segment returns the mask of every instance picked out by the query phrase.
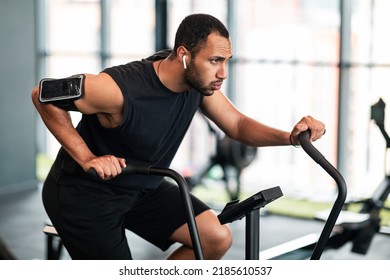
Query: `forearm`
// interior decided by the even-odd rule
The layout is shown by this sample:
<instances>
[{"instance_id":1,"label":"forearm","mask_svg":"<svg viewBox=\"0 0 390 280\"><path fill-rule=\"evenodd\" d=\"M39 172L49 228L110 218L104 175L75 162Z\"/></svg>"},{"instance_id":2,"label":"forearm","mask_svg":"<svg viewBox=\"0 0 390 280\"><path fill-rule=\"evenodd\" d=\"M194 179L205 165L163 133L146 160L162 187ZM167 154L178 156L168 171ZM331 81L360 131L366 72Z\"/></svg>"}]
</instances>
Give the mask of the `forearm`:
<instances>
[{"instance_id":1,"label":"forearm","mask_svg":"<svg viewBox=\"0 0 390 280\"><path fill-rule=\"evenodd\" d=\"M84 163L85 163L92 159L94 156L90 150L87 146L85 142L74 127L69 113L68 112L49 104L44 105L39 102L37 97L37 93L33 92L32 98L34 104L42 119L46 126L52 134L62 146L70 155L75 161L83 167Z\"/></svg>"},{"instance_id":2,"label":"forearm","mask_svg":"<svg viewBox=\"0 0 390 280\"><path fill-rule=\"evenodd\" d=\"M272 127L268 126L253 119L248 117L243 117L239 123L237 132L236 140L240 141L248 145L253 146L259 147L268 146L276 146L291 145L289 138L290 136L290 132L285 131Z\"/></svg>"},{"instance_id":3,"label":"forearm","mask_svg":"<svg viewBox=\"0 0 390 280\"><path fill-rule=\"evenodd\" d=\"M238 123L237 134L237 140L252 146L271 146L294 145L299 145L299 136L303 131L310 130L310 141L315 141L320 138L325 134L325 126L322 122L317 120L310 116L303 117L298 123L294 125L293 129L289 132L270 127L254 120L248 117L243 116Z\"/></svg>"}]
</instances>

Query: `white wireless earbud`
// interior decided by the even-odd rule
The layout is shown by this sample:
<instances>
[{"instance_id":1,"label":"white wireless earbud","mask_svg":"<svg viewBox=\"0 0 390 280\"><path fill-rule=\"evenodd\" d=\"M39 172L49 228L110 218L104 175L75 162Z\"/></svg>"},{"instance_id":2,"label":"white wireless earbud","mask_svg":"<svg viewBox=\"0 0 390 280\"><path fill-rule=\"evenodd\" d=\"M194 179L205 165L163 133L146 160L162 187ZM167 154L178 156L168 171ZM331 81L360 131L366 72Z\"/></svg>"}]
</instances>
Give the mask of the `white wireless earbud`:
<instances>
[{"instance_id":1,"label":"white wireless earbud","mask_svg":"<svg viewBox=\"0 0 390 280\"><path fill-rule=\"evenodd\" d=\"M184 69L187 69L186 60L186 55L183 55L182 60L183 58L183 63Z\"/></svg>"}]
</instances>

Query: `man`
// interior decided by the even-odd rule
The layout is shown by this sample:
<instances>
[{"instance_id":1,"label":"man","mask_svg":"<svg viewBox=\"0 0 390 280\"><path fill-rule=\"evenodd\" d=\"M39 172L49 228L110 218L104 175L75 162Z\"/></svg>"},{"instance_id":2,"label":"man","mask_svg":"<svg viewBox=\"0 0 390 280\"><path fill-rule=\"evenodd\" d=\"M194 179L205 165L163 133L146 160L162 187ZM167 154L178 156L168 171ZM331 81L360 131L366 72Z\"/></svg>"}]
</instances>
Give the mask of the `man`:
<instances>
[{"instance_id":1,"label":"man","mask_svg":"<svg viewBox=\"0 0 390 280\"><path fill-rule=\"evenodd\" d=\"M98 75L86 74L82 96L75 100L54 101L48 104L39 101L39 85L33 89L32 99L45 124L62 146L44 185L43 198L45 208L72 259L131 259L131 253L125 237L125 229L129 229L165 251L174 241L183 244L170 255L168 259L193 259L194 255L178 188L167 181L155 176L120 174L127 164L168 168L198 108L230 137L252 146L297 145L300 132L310 129L312 142L321 137L325 130L324 124L309 116L302 118L290 132L269 127L246 116L236 109L220 90L223 82L227 77L227 64L232 55L231 44L228 31L220 21L210 15L196 14L184 18L177 31L174 48L167 58L161 52L147 60L136 61L123 65L106 69ZM220 224L216 215L208 206L193 197L192 201L205 259L221 259L231 245L232 238L229 226ZM69 108L83 113L82 119L75 130L68 113ZM94 169L98 175L98 179L87 174L90 169Z\"/></svg>"}]
</instances>

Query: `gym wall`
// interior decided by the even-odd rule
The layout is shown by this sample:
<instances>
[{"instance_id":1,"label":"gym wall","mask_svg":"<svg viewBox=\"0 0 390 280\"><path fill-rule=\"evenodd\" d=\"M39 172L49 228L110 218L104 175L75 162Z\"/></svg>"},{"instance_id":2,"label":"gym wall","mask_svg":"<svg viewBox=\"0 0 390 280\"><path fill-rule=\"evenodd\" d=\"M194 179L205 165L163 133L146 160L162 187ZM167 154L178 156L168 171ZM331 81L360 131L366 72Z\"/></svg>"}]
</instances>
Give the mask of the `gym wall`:
<instances>
[{"instance_id":1,"label":"gym wall","mask_svg":"<svg viewBox=\"0 0 390 280\"><path fill-rule=\"evenodd\" d=\"M34 29L35 23L35 1L15 0L0 0L0 55L1 59L0 68L0 195L7 193L36 188L35 169L35 112L31 100L31 90L36 82Z\"/></svg>"}]
</instances>

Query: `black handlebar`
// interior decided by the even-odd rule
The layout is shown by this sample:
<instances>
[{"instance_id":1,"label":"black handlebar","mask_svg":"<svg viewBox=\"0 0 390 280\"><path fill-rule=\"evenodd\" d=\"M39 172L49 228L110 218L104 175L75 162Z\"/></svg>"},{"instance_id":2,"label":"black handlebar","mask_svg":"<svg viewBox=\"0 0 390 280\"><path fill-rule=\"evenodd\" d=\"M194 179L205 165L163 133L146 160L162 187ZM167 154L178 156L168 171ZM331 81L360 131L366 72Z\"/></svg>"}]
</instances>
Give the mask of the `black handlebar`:
<instances>
[{"instance_id":1,"label":"black handlebar","mask_svg":"<svg viewBox=\"0 0 390 280\"><path fill-rule=\"evenodd\" d=\"M171 169L167 168L160 168L145 166L134 166L128 165L122 169L122 173L129 174L159 175L160 176L169 177L176 181L180 190L181 196L182 198L186 216L195 256L197 260L202 260L204 259L197 227L191 199L190 196L186 181L179 173ZM88 172L91 176L98 177L98 175L94 169L90 169Z\"/></svg>"},{"instance_id":2,"label":"black handlebar","mask_svg":"<svg viewBox=\"0 0 390 280\"><path fill-rule=\"evenodd\" d=\"M310 140L310 131L303 131L299 136L300 143L305 152L317 163L336 181L338 189L338 194L321 234L312 254L311 260L316 260L320 259L320 258L332 231L332 230L336 223L338 217L343 207L347 194L347 189L346 184L344 179L337 169L330 164L325 158L312 144Z\"/></svg>"},{"instance_id":3,"label":"black handlebar","mask_svg":"<svg viewBox=\"0 0 390 280\"><path fill-rule=\"evenodd\" d=\"M127 165L126 167L122 168L122 174L150 174L150 171L151 167L147 166L137 166ZM99 178L99 176L96 171L92 168L90 170L89 168L88 174L92 176L92 177Z\"/></svg>"}]
</instances>

